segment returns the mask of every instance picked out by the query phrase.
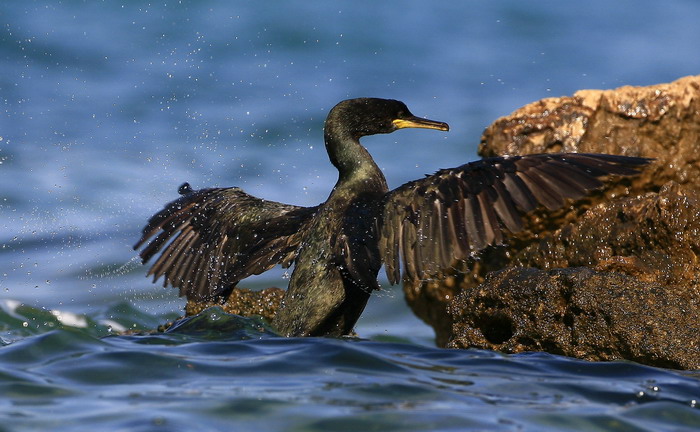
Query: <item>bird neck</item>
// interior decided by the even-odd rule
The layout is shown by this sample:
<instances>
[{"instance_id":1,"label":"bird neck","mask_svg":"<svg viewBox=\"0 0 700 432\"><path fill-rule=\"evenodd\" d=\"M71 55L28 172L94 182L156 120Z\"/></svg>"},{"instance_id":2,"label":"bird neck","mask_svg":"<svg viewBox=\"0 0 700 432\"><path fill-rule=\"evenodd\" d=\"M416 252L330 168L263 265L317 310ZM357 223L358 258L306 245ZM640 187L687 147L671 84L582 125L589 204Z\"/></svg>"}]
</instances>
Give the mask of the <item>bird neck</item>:
<instances>
[{"instance_id":1,"label":"bird neck","mask_svg":"<svg viewBox=\"0 0 700 432\"><path fill-rule=\"evenodd\" d=\"M384 193L387 189L385 177L365 147L361 145L357 137L340 127L327 127L324 136L326 148L331 162L339 170L339 177L336 189L340 187L349 187L353 189L380 191Z\"/></svg>"}]
</instances>

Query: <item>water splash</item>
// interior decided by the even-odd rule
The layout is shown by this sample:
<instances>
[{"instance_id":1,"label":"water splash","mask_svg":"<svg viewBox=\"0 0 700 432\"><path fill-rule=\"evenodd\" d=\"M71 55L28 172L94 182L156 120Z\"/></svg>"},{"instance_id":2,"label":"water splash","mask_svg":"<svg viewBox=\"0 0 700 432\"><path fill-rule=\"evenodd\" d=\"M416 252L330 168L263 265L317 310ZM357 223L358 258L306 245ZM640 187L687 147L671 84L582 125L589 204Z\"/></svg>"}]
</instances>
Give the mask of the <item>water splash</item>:
<instances>
[{"instance_id":1,"label":"water splash","mask_svg":"<svg viewBox=\"0 0 700 432\"><path fill-rule=\"evenodd\" d=\"M123 276L135 270L141 266L140 257L136 254L125 263L114 269L107 269L96 272L90 269L85 270L85 276L79 276L79 279L83 280L106 279L111 279Z\"/></svg>"}]
</instances>

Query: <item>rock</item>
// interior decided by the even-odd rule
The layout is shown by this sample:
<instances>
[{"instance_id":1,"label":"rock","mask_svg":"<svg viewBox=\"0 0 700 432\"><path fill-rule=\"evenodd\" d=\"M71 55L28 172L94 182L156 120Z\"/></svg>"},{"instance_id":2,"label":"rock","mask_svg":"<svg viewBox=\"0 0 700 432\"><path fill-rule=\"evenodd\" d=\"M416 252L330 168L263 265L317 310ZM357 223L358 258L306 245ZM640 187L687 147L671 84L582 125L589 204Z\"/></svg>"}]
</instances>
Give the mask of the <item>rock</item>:
<instances>
[{"instance_id":1,"label":"rock","mask_svg":"<svg viewBox=\"0 0 700 432\"><path fill-rule=\"evenodd\" d=\"M208 308L214 306L220 306L226 313L245 316L257 315L271 321L280 304L281 300L284 295L285 291L279 288L272 287L258 291L242 288L235 288L224 304L208 302L197 302L190 299L185 308L186 316L190 316L195 315Z\"/></svg>"},{"instance_id":2,"label":"rock","mask_svg":"<svg viewBox=\"0 0 700 432\"><path fill-rule=\"evenodd\" d=\"M591 208L577 222L545 235L513 257L511 264L518 267L490 274L481 285L464 288L449 306L454 322L448 347L471 346L513 352L540 350L592 360L627 359L655 366L688 369L700 369L700 263L696 257L700 247L700 193L669 181L658 193L616 200Z\"/></svg>"},{"instance_id":3,"label":"rock","mask_svg":"<svg viewBox=\"0 0 700 432\"><path fill-rule=\"evenodd\" d=\"M459 293L477 287L489 272L520 265L549 269L559 267L588 266L596 270L624 272L643 281L674 289L690 289L695 256L698 250L688 239L696 235L692 217L697 211L697 196L693 193L700 183L700 167L697 156L700 152L700 76L681 78L673 83L644 87L624 87L613 90L582 90L570 97L552 98L530 104L495 122L485 130L479 152L483 156L571 151L606 153L653 157L658 160L639 176L619 181L607 188L556 212L536 211L528 217L525 231L507 237L507 246L486 250L477 261L455 264L455 271L446 271L429 282L405 281L404 288L407 300L416 314L435 328L438 346L445 346L452 337L453 321L447 307ZM656 225L644 225L649 221L621 218L616 212L623 207L607 207L628 196L647 196L627 203L624 208L640 206L648 213L662 212L663 218L654 219L658 225L665 218L679 218L688 223L688 228L678 219L661 232L656 231ZM574 229L578 220L587 218L587 224ZM686 239L672 243L672 236ZM644 236L631 236L636 231L644 232ZM653 195L668 184L660 195Z\"/></svg>"},{"instance_id":4,"label":"rock","mask_svg":"<svg viewBox=\"0 0 700 432\"><path fill-rule=\"evenodd\" d=\"M611 271L625 273L644 281L678 289L678 294L700 293L700 265L697 255L700 250L700 192L669 181L658 193L648 193L643 196L614 200L590 209L575 223L569 224L556 231L542 235L539 240L515 254L510 265L526 267L537 267L542 269L585 266L600 271Z\"/></svg>"},{"instance_id":5,"label":"rock","mask_svg":"<svg viewBox=\"0 0 700 432\"><path fill-rule=\"evenodd\" d=\"M700 152L700 75L682 78L672 83L641 87L626 86L613 90L580 90L570 97L550 98L533 103L517 110L510 115L497 120L484 131L478 152L483 157L507 154L522 154L556 152L576 152L605 153L658 158L652 169L646 170L636 184L643 185L653 184L660 186L671 180L683 184L700 185L700 164L695 163Z\"/></svg>"},{"instance_id":6,"label":"rock","mask_svg":"<svg viewBox=\"0 0 700 432\"><path fill-rule=\"evenodd\" d=\"M691 295L683 295L679 292L670 293L667 287L618 273L603 273L584 268L545 270L530 268L513 268L489 274L485 283L461 292L450 306L456 318L454 333L447 346L453 348L477 347L513 353L537 350L595 361L625 359L653 366L681 369L700 369L700 342L698 336L698 324L700 320L700 297L697 291Z\"/></svg>"}]
</instances>

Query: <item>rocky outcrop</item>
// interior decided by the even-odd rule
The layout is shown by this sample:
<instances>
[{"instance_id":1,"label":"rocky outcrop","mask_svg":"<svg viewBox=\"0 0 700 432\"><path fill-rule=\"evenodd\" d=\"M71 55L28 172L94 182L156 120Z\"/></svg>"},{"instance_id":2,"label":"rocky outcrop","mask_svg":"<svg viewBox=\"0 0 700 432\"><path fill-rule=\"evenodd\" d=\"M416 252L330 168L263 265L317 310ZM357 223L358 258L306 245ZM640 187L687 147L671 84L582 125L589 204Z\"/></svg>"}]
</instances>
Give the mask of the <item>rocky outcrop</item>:
<instances>
[{"instance_id":1,"label":"rocky outcrop","mask_svg":"<svg viewBox=\"0 0 700 432\"><path fill-rule=\"evenodd\" d=\"M698 336L698 324L700 320L700 295L680 292L669 293L669 287L620 273L604 272L579 267L566 269L544 270L529 268L513 268L489 274L482 285L462 291L450 306L455 317L454 334L447 347L455 348L476 347L512 353L537 350L590 360L607 360L626 359L650 365L680 369L700 369L700 343Z\"/></svg>"},{"instance_id":2,"label":"rocky outcrop","mask_svg":"<svg viewBox=\"0 0 700 432\"><path fill-rule=\"evenodd\" d=\"M612 201L589 210L579 220L543 237L517 254L512 261L514 268L490 274L482 284L464 289L449 306L454 322L448 346L455 347L471 346L513 352L540 350L592 360L627 359L662 367L700 368L700 263L697 258L700 248L700 194L670 181L658 193Z\"/></svg>"},{"instance_id":3,"label":"rocky outcrop","mask_svg":"<svg viewBox=\"0 0 700 432\"><path fill-rule=\"evenodd\" d=\"M479 260L458 265L458 270L426 283L408 281L404 287L409 303L417 314L436 329L438 345L487 347L479 338L474 322L483 322L484 310L469 311L474 305L464 301L468 293L489 292L493 280L487 285L479 286L490 272L512 267L524 266L548 269L586 266L600 274L613 272L622 274L596 277L598 281L625 275L635 280L634 286L648 286L652 291L661 289L669 304L686 302L686 311L698 309L697 252L698 188L700 177L700 76L684 78L672 83L646 87L624 87L614 90L585 90L568 97L546 99L529 105L495 122L484 133L480 149L481 156L569 151L621 154L656 158L656 162L639 176L618 182L606 189L555 213L536 212L528 218L528 229L508 239L508 246L486 251ZM532 345L505 340L489 347L506 350L547 350L546 340L565 336L542 332L540 339L532 338ZM638 313L629 310L628 319L636 319L638 328L651 319L643 310ZM631 358L630 351L607 346L610 358ZM591 359L595 357L576 350L572 345L566 354ZM677 360L660 360L657 364L691 365ZM694 340L678 339L692 347L697 347L700 331ZM647 308L661 304L649 293ZM520 285L511 288L531 292L522 283L528 280L520 278ZM546 298L532 298L546 308L549 303ZM460 299L452 306L450 315L447 308L456 296ZM513 317L518 313L513 305Z\"/></svg>"},{"instance_id":4,"label":"rocky outcrop","mask_svg":"<svg viewBox=\"0 0 700 432\"><path fill-rule=\"evenodd\" d=\"M507 154L521 154L559 152L573 152L606 153L657 158L657 162L651 169L647 169L636 183L646 190L652 185L660 186L672 179L680 184L700 185L700 76L684 77L672 83L641 87L627 86L612 90L580 90L570 97L550 98L535 102L517 110L510 115L497 120L484 131L478 152L483 157Z\"/></svg>"},{"instance_id":5,"label":"rocky outcrop","mask_svg":"<svg viewBox=\"0 0 700 432\"><path fill-rule=\"evenodd\" d=\"M542 237L515 255L510 263L520 267L556 268L585 266L600 271L625 273L644 281L669 287L667 291L676 291L673 295L700 293L700 263L697 258L700 251L700 193L669 181L658 193L649 193L642 196L614 200L590 209L576 221Z\"/></svg>"}]
</instances>

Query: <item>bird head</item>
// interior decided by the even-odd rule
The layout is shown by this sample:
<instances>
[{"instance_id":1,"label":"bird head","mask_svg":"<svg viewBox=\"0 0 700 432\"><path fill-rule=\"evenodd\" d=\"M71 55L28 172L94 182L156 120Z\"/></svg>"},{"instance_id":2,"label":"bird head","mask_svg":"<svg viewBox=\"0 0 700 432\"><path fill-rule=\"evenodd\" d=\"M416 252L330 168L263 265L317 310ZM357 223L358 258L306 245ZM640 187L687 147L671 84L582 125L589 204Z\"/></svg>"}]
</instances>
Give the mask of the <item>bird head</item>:
<instances>
[{"instance_id":1,"label":"bird head","mask_svg":"<svg viewBox=\"0 0 700 432\"><path fill-rule=\"evenodd\" d=\"M390 133L402 128L424 128L448 131L449 127L447 123L430 120L418 117L412 114L408 108L403 102L389 99L369 98L358 98L343 101L336 105L329 114L328 121L340 125L352 136L357 139L364 136Z\"/></svg>"}]
</instances>

